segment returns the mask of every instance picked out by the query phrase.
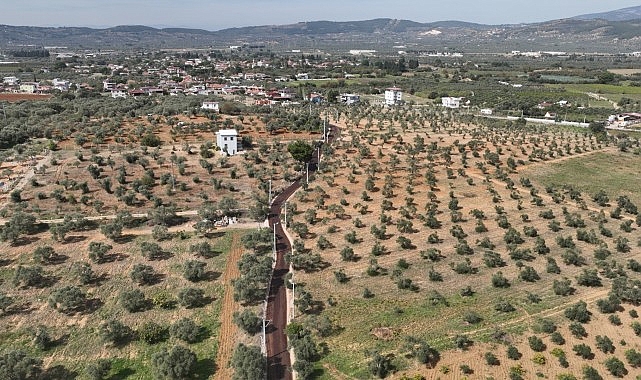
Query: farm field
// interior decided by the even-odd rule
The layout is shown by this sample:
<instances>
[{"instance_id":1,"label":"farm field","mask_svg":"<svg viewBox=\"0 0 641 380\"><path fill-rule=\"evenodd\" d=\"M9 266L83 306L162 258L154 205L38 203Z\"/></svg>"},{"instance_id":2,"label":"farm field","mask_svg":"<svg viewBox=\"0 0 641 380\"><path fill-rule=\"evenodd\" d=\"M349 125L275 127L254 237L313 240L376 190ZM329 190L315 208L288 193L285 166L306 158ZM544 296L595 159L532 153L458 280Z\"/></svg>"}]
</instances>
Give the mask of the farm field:
<instances>
[{"instance_id":1,"label":"farm field","mask_svg":"<svg viewBox=\"0 0 641 380\"><path fill-rule=\"evenodd\" d=\"M141 246L151 241L150 236L130 236L119 242L105 241L97 230L69 235L66 243L60 244L41 234L32 235L31 243L9 249L4 243L3 251L12 253L3 255L2 279L1 291L14 297L14 305L6 309L1 333L0 346L3 350L20 348L32 355L42 358L49 374L62 364L67 374L59 379L84 374L86 365L102 359L112 359L109 377L121 379L156 379L152 367L152 357L163 349L178 345L188 348L198 355L193 378L206 379L216 371L215 360L219 345L221 322L220 318L224 292L223 277L230 251L237 248L242 231L219 233L214 239L206 239L188 234L159 242L163 255L151 260L141 255ZM183 278L183 263L189 259L197 259L189 247L207 241L212 247L207 259L199 258L206 266L204 280L193 283ZM70 286L80 289L85 295L86 303L73 309L61 311L50 303L50 292ZM14 287L12 283L16 267L33 268L41 265L43 280L37 284ZM169 334L171 325L186 317L198 325L199 332L187 342ZM118 321L136 334L114 342L105 337L104 326L108 321ZM180 291L187 288L200 289L203 293L201 303L186 308L181 302ZM138 265L149 265L156 275L149 283L139 284L129 276ZM145 300L135 312L128 311L123 303L123 293L141 290ZM45 246L55 247L56 259L44 265L33 261L32 251ZM90 244L105 243L112 247L100 262L89 260ZM93 273L93 280L86 283L76 277L76 268L79 262L88 263ZM49 340L43 345L34 344L36 334L45 330Z\"/></svg>"},{"instance_id":2,"label":"farm field","mask_svg":"<svg viewBox=\"0 0 641 380\"><path fill-rule=\"evenodd\" d=\"M603 84L566 84L558 85L545 85L554 88L562 88L571 93L595 93L608 99L616 102L620 102L622 98L626 98L631 99L637 102L641 100L641 88L639 87L620 85L622 86ZM589 103L592 104L592 99Z\"/></svg>"},{"instance_id":3,"label":"farm field","mask_svg":"<svg viewBox=\"0 0 641 380\"><path fill-rule=\"evenodd\" d=\"M609 194L626 195L636 203L641 203L641 194L639 190L641 186L641 180L638 175L638 169L641 164L641 156L620 152L613 148L602 151L574 158L569 158L561 161L542 164L531 165L520 170L520 174L528 177L542 186L560 187L564 184L571 184L587 194L593 195L602 190Z\"/></svg>"},{"instance_id":4,"label":"farm field","mask_svg":"<svg viewBox=\"0 0 641 380\"><path fill-rule=\"evenodd\" d=\"M298 313L294 322L313 330L326 348L316 368L318 379L378 377L403 378L555 378L595 371L605 378L622 373L618 360L629 376L641 375L633 356L640 350L634 284L639 284L639 235L634 184L620 189L615 181L624 181L638 157L618 150L583 131L558 130L539 127L498 124L477 125L461 123L447 116L414 109L377 111L359 109L345 115L339 122L341 137L322 161L317 180L294 197L296 215L288 221L290 233L295 236L292 260ZM592 198L600 189L608 200ZM593 187L583 187L591 179ZM600 178L599 169L608 173Z\"/></svg>"}]
</instances>

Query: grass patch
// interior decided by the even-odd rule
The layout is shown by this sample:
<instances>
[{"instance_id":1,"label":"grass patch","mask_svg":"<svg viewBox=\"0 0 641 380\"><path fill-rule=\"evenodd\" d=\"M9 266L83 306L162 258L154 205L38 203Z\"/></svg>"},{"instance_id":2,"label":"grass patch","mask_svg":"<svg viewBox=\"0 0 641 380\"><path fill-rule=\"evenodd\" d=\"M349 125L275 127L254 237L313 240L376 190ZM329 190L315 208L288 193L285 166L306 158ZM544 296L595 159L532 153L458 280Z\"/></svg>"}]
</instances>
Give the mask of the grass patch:
<instances>
[{"instance_id":1,"label":"grass patch","mask_svg":"<svg viewBox=\"0 0 641 380\"><path fill-rule=\"evenodd\" d=\"M590 155L568 159L563 161L551 163L544 166L536 166L522 170L523 175L545 186L562 186L566 184L570 184L585 193L584 198L589 198L600 190L604 190L613 201L620 195L626 195L638 205L641 200L641 194L637 191L641 186L641 179L638 175L638 169L641 164L641 157L628 153L610 151L594 153Z\"/></svg>"}]
</instances>

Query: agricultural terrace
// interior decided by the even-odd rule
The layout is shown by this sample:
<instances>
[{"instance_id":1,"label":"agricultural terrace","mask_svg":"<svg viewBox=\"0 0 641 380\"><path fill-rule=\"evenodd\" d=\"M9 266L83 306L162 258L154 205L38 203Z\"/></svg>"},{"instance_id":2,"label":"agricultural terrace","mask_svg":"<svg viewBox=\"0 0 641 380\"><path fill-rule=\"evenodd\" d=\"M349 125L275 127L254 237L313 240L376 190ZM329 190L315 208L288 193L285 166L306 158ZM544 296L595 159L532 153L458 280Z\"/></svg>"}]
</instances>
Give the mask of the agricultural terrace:
<instances>
[{"instance_id":1,"label":"agricultural terrace","mask_svg":"<svg viewBox=\"0 0 641 380\"><path fill-rule=\"evenodd\" d=\"M426 108L383 109L362 107L352 109L340 117L341 136L322 160L317 180L296 194L289 205L297 214L287 221L290 233L295 237L292 256L297 312L293 325L311 330L325 347L315 371L319 378L369 378L373 376L397 378L459 378L473 374L496 378L578 378L584 375L594 378L641 374L639 358L641 326L637 312L640 260L640 219L633 194L606 182L615 177L619 169L615 162L639 163L638 141L592 136L588 130L563 129L499 122L478 124ZM588 167L592 157L607 175L601 177L598 169L574 173L580 161ZM630 172L624 168L618 182Z\"/></svg>"}]
</instances>

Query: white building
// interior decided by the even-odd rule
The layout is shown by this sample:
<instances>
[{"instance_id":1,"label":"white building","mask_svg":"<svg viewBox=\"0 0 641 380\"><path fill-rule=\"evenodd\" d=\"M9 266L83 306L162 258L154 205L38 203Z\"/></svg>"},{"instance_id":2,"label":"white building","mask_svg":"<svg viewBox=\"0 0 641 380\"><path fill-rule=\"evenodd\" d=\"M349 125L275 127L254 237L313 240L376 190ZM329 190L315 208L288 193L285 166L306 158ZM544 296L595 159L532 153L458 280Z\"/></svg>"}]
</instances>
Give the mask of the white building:
<instances>
[{"instance_id":1,"label":"white building","mask_svg":"<svg viewBox=\"0 0 641 380\"><path fill-rule=\"evenodd\" d=\"M116 89L117 85L115 82L103 81L103 90L106 91L110 91Z\"/></svg>"},{"instance_id":2,"label":"white building","mask_svg":"<svg viewBox=\"0 0 641 380\"><path fill-rule=\"evenodd\" d=\"M398 105L402 103L402 97L403 93L401 89L397 87L393 87L385 90L385 105Z\"/></svg>"},{"instance_id":3,"label":"white building","mask_svg":"<svg viewBox=\"0 0 641 380\"><path fill-rule=\"evenodd\" d=\"M128 93L126 89L112 89L111 92L111 97L114 98L126 98L128 97Z\"/></svg>"},{"instance_id":4,"label":"white building","mask_svg":"<svg viewBox=\"0 0 641 380\"><path fill-rule=\"evenodd\" d=\"M201 106L201 109L217 112L219 112L219 103L217 102L209 102L205 101L207 102L203 102Z\"/></svg>"},{"instance_id":5,"label":"white building","mask_svg":"<svg viewBox=\"0 0 641 380\"><path fill-rule=\"evenodd\" d=\"M345 104L348 105L356 104L360 102L360 95L352 94L345 93L340 95L340 102Z\"/></svg>"},{"instance_id":6,"label":"white building","mask_svg":"<svg viewBox=\"0 0 641 380\"><path fill-rule=\"evenodd\" d=\"M221 151L226 153L230 155L235 155L238 151L238 132L234 129L228 129L226 130L220 130L216 132L217 144Z\"/></svg>"},{"instance_id":7,"label":"white building","mask_svg":"<svg viewBox=\"0 0 641 380\"><path fill-rule=\"evenodd\" d=\"M31 82L27 83L24 83L20 85L20 92L27 93L36 93L36 92L38 89L38 84L36 83Z\"/></svg>"},{"instance_id":8,"label":"white building","mask_svg":"<svg viewBox=\"0 0 641 380\"><path fill-rule=\"evenodd\" d=\"M62 91L68 91L71 84L71 82L67 80L63 80L58 78L56 78L52 80L52 84L55 89Z\"/></svg>"},{"instance_id":9,"label":"white building","mask_svg":"<svg viewBox=\"0 0 641 380\"><path fill-rule=\"evenodd\" d=\"M10 86L14 86L20 84L20 79L14 76L9 76L11 77L4 77L3 79L3 83Z\"/></svg>"},{"instance_id":10,"label":"white building","mask_svg":"<svg viewBox=\"0 0 641 380\"><path fill-rule=\"evenodd\" d=\"M451 108L455 109L460 107L463 100L463 98L461 97L442 97L442 106L447 108Z\"/></svg>"}]
</instances>

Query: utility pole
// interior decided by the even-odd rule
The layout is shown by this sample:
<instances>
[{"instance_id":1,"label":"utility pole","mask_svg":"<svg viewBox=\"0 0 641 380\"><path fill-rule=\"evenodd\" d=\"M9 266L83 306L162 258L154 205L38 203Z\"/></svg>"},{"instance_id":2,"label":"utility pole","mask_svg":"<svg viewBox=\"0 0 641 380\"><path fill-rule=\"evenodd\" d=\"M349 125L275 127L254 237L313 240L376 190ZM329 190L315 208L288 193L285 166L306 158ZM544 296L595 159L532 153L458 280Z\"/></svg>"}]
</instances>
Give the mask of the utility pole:
<instances>
[{"instance_id":1,"label":"utility pole","mask_svg":"<svg viewBox=\"0 0 641 380\"><path fill-rule=\"evenodd\" d=\"M284 226L287 227L287 202L285 202L284 205Z\"/></svg>"},{"instance_id":2,"label":"utility pole","mask_svg":"<svg viewBox=\"0 0 641 380\"><path fill-rule=\"evenodd\" d=\"M290 282L291 280L292 286L292 319L296 318L295 317L295 290L294 273L292 269L292 276ZM293 250L292 251L293 253Z\"/></svg>"},{"instance_id":3,"label":"utility pole","mask_svg":"<svg viewBox=\"0 0 641 380\"><path fill-rule=\"evenodd\" d=\"M269 183L269 205L271 205L272 201L272 181L270 178Z\"/></svg>"},{"instance_id":4,"label":"utility pole","mask_svg":"<svg viewBox=\"0 0 641 380\"><path fill-rule=\"evenodd\" d=\"M274 222L273 225L273 253L274 265L276 262L277 258L276 239L276 225L280 224L278 222Z\"/></svg>"},{"instance_id":5,"label":"utility pole","mask_svg":"<svg viewBox=\"0 0 641 380\"><path fill-rule=\"evenodd\" d=\"M267 300L264 300L263 309L262 327L261 348L262 353L266 355L266 316L267 304Z\"/></svg>"},{"instance_id":6,"label":"utility pole","mask_svg":"<svg viewBox=\"0 0 641 380\"><path fill-rule=\"evenodd\" d=\"M309 181L309 162L307 162L306 165L306 182L308 185Z\"/></svg>"}]
</instances>

